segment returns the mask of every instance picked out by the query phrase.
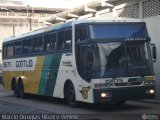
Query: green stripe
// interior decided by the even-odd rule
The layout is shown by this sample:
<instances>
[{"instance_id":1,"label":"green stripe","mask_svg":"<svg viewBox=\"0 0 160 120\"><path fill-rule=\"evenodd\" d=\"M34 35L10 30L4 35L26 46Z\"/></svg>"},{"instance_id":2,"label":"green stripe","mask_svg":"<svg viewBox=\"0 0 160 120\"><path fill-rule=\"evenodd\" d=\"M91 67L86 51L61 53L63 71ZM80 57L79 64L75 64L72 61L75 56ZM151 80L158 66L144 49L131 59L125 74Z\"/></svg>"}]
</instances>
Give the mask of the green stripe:
<instances>
[{"instance_id":1,"label":"green stripe","mask_svg":"<svg viewBox=\"0 0 160 120\"><path fill-rule=\"evenodd\" d=\"M52 59L52 62L50 68L50 75L48 81L47 79L47 84L45 92L45 95L52 96L53 96L53 92L54 92L55 85L57 78L59 67L62 55L63 54L56 54L58 55L54 55Z\"/></svg>"},{"instance_id":2,"label":"green stripe","mask_svg":"<svg viewBox=\"0 0 160 120\"><path fill-rule=\"evenodd\" d=\"M48 73L49 69L50 65L51 67L52 56L50 55L49 55L45 56L45 57L42 69L41 77L39 87L38 93L41 95L44 95L46 87L47 82L46 79L46 74Z\"/></svg>"},{"instance_id":3,"label":"green stripe","mask_svg":"<svg viewBox=\"0 0 160 120\"><path fill-rule=\"evenodd\" d=\"M62 55L63 54L48 54L50 55L46 55L45 58L43 66L42 75L41 73L41 78L39 86L39 94L42 95L52 96L54 91L55 85L55 84L57 77L59 67Z\"/></svg>"}]
</instances>

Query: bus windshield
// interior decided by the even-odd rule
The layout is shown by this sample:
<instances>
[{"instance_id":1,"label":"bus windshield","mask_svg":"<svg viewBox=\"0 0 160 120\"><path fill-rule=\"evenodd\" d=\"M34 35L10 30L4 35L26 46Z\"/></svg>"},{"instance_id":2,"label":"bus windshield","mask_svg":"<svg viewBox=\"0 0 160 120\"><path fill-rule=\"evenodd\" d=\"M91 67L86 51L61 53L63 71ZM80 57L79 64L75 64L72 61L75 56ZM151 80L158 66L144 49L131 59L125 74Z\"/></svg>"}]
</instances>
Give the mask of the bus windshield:
<instances>
[{"instance_id":1,"label":"bus windshield","mask_svg":"<svg viewBox=\"0 0 160 120\"><path fill-rule=\"evenodd\" d=\"M93 77L95 78L112 77L119 77L138 76L143 76L151 74L153 74L152 71L152 66L151 61L149 56L150 56L147 45L145 42L129 43L124 44L121 42L110 42L108 43L98 43L93 47L94 49L94 58L92 66L93 73Z\"/></svg>"},{"instance_id":2,"label":"bus windshield","mask_svg":"<svg viewBox=\"0 0 160 120\"><path fill-rule=\"evenodd\" d=\"M134 23L130 24L124 23L120 23L122 24L94 24L89 26L90 30L90 33L91 39L95 39L112 38L128 38L132 37L130 38L143 37L148 37L148 35L145 23Z\"/></svg>"}]
</instances>

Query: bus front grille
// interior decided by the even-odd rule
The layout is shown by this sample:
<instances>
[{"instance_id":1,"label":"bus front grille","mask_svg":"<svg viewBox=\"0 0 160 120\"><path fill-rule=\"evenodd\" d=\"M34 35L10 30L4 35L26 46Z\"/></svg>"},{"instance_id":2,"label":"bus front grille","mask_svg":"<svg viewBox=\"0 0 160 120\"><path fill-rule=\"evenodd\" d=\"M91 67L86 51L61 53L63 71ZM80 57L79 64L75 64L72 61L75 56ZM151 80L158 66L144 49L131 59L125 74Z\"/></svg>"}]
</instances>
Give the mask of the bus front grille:
<instances>
[{"instance_id":1,"label":"bus front grille","mask_svg":"<svg viewBox=\"0 0 160 120\"><path fill-rule=\"evenodd\" d=\"M114 83L115 86L128 86L137 85L141 85L143 83L141 82L127 82L123 83Z\"/></svg>"}]
</instances>

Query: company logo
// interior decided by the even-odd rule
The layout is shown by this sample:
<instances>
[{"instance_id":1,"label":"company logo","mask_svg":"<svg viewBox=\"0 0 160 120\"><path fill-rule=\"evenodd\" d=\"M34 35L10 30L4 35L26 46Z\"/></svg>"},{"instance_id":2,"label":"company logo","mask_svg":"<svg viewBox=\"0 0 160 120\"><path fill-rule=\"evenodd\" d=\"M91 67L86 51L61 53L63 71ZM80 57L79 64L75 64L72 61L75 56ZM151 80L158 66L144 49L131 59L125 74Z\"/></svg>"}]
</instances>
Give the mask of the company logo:
<instances>
[{"instance_id":1,"label":"company logo","mask_svg":"<svg viewBox=\"0 0 160 120\"><path fill-rule=\"evenodd\" d=\"M142 120L147 120L148 117L147 114L143 114L142 116Z\"/></svg>"},{"instance_id":2,"label":"company logo","mask_svg":"<svg viewBox=\"0 0 160 120\"><path fill-rule=\"evenodd\" d=\"M106 80L106 82L105 80L106 84L111 83L123 83L123 79L114 79L110 80Z\"/></svg>"},{"instance_id":3,"label":"company logo","mask_svg":"<svg viewBox=\"0 0 160 120\"><path fill-rule=\"evenodd\" d=\"M14 59L4 60L3 63L3 67L4 71L21 71L30 70L34 70L36 65L37 57L30 57L28 58Z\"/></svg>"},{"instance_id":4,"label":"company logo","mask_svg":"<svg viewBox=\"0 0 160 120\"><path fill-rule=\"evenodd\" d=\"M86 99L88 98L88 93L90 89L89 85L88 87L83 87L81 91L80 92L85 100Z\"/></svg>"},{"instance_id":5,"label":"company logo","mask_svg":"<svg viewBox=\"0 0 160 120\"><path fill-rule=\"evenodd\" d=\"M72 67L72 65L71 61L62 61L62 65L65 66Z\"/></svg>"}]
</instances>

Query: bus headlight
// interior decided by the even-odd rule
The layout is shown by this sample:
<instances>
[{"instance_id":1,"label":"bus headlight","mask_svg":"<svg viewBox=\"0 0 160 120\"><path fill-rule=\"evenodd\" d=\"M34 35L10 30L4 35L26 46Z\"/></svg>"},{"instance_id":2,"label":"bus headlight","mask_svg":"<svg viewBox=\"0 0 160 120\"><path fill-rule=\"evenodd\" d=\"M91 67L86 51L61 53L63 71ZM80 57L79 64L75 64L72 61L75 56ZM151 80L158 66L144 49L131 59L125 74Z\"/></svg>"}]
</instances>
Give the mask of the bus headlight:
<instances>
[{"instance_id":1,"label":"bus headlight","mask_svg":"<svg viewBox=\"0 0 160 120\"><path fill-rule=\"evenodd\" d=\"M147 91L146 89L146 94L154 94L155 93L155 89L148 89Z\"/></svg>"},{"instance_id":2,"label":"bus headlight","mask_svg":"<svg viewBox=\"0 0 160 120\"><path fill-rule=\"evenodd\" d=\"M113 95L111 93L103 92L102 91L101 96L102 98L111 97Z\"/></svg>"},{"instance_id":3,"label":"bus headlight","mask_svg":"<svg viewBox=\"0 0 160 120\"><path fill-rule=\"evenodd\" d=\"M101 93L101 97L106 97L108 95L105 93Z\"/></svg>"},{"instance_id":4,"label":"bus headlight","mask_svg":"<svg viewBox=\"0 0 160 120\"><path fill-rule=\"evenodd\" d=\"M150 94L154 94L155 92L155 90L151 89L149 91Z\"/></svg>"}]
</instances>

